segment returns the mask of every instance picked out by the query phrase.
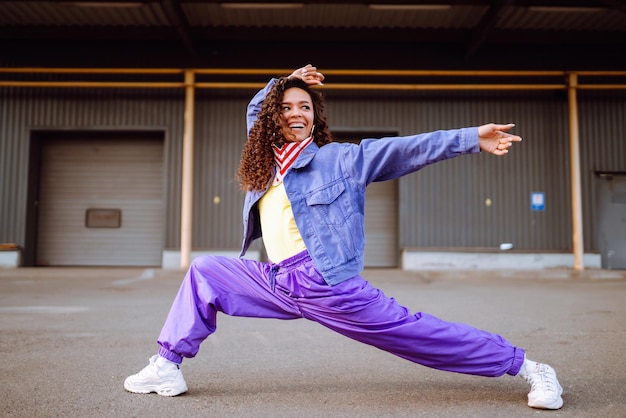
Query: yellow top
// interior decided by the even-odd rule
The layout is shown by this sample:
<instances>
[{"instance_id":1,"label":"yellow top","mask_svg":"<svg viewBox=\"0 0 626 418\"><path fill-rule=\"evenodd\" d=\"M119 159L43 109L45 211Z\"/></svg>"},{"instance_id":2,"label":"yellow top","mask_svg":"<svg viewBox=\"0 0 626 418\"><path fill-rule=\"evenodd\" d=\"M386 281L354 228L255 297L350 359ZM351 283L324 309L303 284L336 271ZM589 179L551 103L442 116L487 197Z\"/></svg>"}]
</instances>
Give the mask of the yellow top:
<instances>
[{"instance_id":1,"label":"yellow top","mask_svg":"<svg viewBox=\"0 0 626 418\"><path fill-rule=\"evenodd\" d=\"M270 261L276 263L286 259L306 249L304 242L297 227L290 203L287 196L283 183L271 186L259 202L259 207L261 226L265 247Z\"/></svg>"}]
</instances>

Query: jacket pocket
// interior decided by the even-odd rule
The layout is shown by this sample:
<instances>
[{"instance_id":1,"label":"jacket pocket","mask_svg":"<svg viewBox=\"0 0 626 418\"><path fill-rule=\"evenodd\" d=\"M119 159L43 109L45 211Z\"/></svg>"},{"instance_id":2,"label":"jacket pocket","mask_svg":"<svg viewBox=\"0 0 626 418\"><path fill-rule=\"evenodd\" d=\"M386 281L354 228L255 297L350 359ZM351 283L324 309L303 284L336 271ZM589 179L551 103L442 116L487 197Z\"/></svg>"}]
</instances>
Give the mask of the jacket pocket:
<instances>
[{"instance_id":1,"label":"jacket pocket","mask_svg":"<svg viewBox=\"0 0 626 418\"><path fill-rule=\"evenodd\" d=\"M306 201L309 206L321 204L330 204L345 191L345 187L342 181L337 181L314 191L308 193L306 197Z\"/></svg>"},{"instance_id":2,"label":"jacket pocket","mask_svg":"<svg viewBox=\"0 0 626 418\"><path fill-rule=\"evenodd\" d=\"M338 226L343 224L354 213L353 204L342 180L338 180L323 187L308 193L305 198L307 204L310 208L315 219L322 224Z\"/></svg>"}]
</instances>

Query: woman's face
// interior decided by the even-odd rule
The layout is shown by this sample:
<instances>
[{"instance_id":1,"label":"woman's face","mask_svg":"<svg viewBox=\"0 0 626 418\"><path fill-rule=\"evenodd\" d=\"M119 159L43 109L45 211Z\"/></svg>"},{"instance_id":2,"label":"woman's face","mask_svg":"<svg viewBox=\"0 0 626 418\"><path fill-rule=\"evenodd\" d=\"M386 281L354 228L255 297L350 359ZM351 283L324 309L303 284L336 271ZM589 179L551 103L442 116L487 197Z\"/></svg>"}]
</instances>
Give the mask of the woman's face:
<instances>
[{"instance_id":1,"label":"woman's face","mask_svg":"<svg viewBox=\"0 0 626 418\"><path fill-rule=\"evenodd\" d=\"M284 92L281 107L282 115L282 131L284 138L287 142L300 142L307 138L311 135L314 124L314 113L313 104L311 98L307 92L297 87L293 87L288 89Z\"/></svg>"}]
</instances>

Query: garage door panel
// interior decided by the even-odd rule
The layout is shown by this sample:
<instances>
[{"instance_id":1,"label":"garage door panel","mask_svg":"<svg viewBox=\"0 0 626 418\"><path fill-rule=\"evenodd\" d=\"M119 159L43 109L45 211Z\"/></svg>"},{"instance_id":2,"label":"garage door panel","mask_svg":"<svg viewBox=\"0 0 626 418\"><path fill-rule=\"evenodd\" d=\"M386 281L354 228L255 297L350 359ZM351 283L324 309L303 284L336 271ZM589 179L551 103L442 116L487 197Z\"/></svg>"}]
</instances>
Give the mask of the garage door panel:
<instances>
[{"instance_id":1,"label":"garage door panel","mask_svg":"<svg viewBox=\"0 0 626 418\"><path fill-rule=\"evenodd\" d=\"M365 223L366 241L364 259L365 267L396 267L399 259L397 234L398 228L397 222L398 206L397 192L398 180L371 183L367 188L365 214Z\"/></svg>"},{"instance_id":2,"label":"garage door panel","mask_svg":"<svg viewBox=\"0 0 626 418\"><path fill-rule=\"evenodd\" d=\"M160 265L163 236L162 194L163 145L161 140L103 139L94 140L57 139L47 142L42 149L37 257L37 265L135 265L139 266ZM88 209L120 210L121 222L113 227L102 227L98 224L87 225L86 214ZM118 219L114 213L112 220Z\"/></svg>"}]
</instances>

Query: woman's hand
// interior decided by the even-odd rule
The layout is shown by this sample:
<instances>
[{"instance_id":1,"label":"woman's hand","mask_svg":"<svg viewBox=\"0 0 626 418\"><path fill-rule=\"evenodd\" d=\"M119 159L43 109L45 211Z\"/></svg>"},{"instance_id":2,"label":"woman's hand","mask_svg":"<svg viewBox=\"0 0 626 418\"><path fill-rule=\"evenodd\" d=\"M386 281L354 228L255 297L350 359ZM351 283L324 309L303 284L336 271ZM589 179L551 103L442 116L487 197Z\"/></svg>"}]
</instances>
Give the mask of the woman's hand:
<instances>
[{"instance_id":1,"label":"woman's hand","mask_svg":"<svg viewBox=\"0 0 626 418\"><path fill-rule=\"evenodd\" d=\"M478 128L479 140L479 145L481 150L487 152L500 156L504 155L507 153L513 142L518 142L522 140L522 138L516 135L509 134L506 132L515 126L514 124L509 124L503 125L490 123L490 124L483 125Z\"/></svg>"},{"instance_id":2,"label":"woman's hand","mask_svg":"<svg viewBox=\"0 0 626 418\"><path fill-rule=\"evenodd\" d=\"M317 71L317 68L309 64L296 70L288 78L298 78L302 80L306 83L310 85L323 85L324 75L320 72Z\"/></svg>"}]
</instances>

